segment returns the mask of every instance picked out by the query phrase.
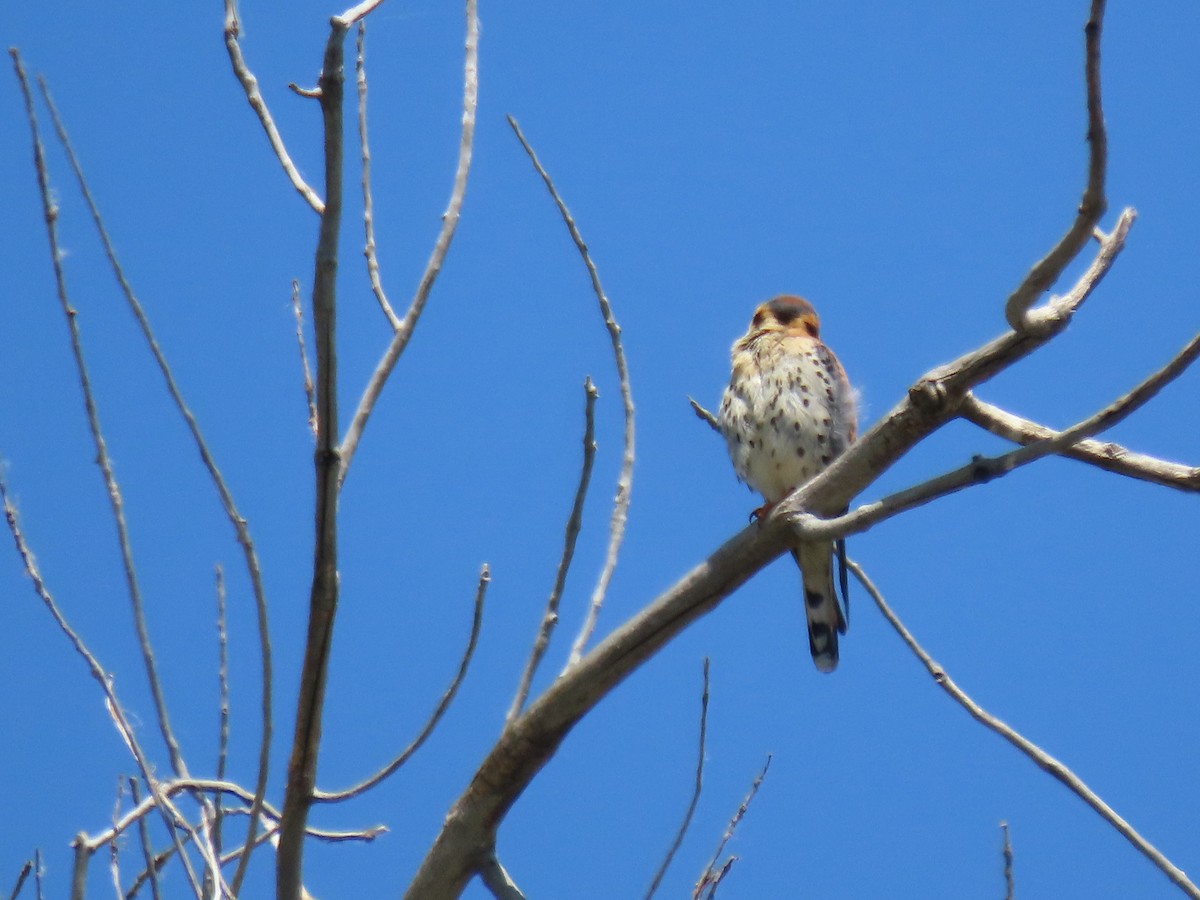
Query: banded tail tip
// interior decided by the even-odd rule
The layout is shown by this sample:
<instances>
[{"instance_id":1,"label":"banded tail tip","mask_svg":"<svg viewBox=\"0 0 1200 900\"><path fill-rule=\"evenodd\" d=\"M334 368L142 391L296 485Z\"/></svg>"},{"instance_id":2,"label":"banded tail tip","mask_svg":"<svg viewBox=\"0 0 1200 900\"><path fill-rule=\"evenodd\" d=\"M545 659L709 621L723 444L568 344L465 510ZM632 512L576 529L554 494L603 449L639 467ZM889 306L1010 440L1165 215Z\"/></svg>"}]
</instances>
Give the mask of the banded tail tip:
<instances>
[{"instance_id":1,"label":"banded tail tip","mask_svg":"<svg viewBox=\"0 0 1200 900\"><path fill-rule=\"evenodd\" d=\"M809 634L810 652L816 668L823 673L831 673L836 669L839 660L838 647L836 632L825 623L809 621Z\"/></svg>"}]
</instances>

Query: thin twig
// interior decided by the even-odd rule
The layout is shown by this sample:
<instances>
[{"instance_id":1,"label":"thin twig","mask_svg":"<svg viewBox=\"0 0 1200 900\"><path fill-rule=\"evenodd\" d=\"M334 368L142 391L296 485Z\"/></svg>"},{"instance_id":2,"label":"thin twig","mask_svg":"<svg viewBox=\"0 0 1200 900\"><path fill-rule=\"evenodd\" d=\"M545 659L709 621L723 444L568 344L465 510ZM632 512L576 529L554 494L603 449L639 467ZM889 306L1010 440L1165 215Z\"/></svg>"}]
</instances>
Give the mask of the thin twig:
<instances>
[{"instance_id":1,"label":"thin twig","mask_svg":"<svg viewBox=\"0 0 1200 900\"><path fill-rule=\"evenodd\" d=\"M1190 897L1200 899L1200 889L1189 880L1186 875L1135 830L1102 800L1070 769L1002 721L985 711L960 688L938 663L934 661L902 623L883 598L880 592L856 562L847 559L847 564L876 603L881 612L940 687L976 721L1005 739L1044 771L1059 781L1094 810Z\"/></svg>"},{"instance_id":2,"label":"thin twig","mask_svg":"<svg viewBox=\"0 0 1200 900\"><path fill-rule=\"evenodd\" d=\"M702 789L706 749L707 715L709 698L709 683L710 661L706 656L703 663L703 683L699 729L698 754L692 794L687 808L676 835L645 895L646 900L650 900L657 890L683 840L690 825L699 801Z\"/></svg>"},{"instance_id":3,"label":"thin twig","mask_svg":"<svg viewBox=\"0 0 1200 900\"><path fill-rule=\"evenodd\" d=\"M725 862L719 872L713 871L725 848L748 809L763 781L771 763L772 756L768 754L763 767L754 780L747 794L731 818L713 856L698 880L693 891L693 898L699 898L705 891L710 898L721 881L730 869L735 857L732 857Z\"/></svg>"},{"instance_id":4,"label":"thin twig","mask_svg":"<svg viewBox=\"0 0 1200 900\"><path fill-rule=\"evenodd\" d=\"M257 80L246 64L240 46L241 23L236 0L225 0L224 39L234 74L242 86L250 105L260 120L272 149L293 186L310 207L319 215L324 211L324 204L311 187L306 183L291 159L259 88Z\"/></svg>"},{"instance_id":5,"label":"thin twig","mask_svg":"<svg viewBox=\"0 0 1200 900\"><path fill-rule=\"evenodd\" d=\"M219 722L216 774L217 780L225 780L228 755L230 730L230 700L228 670L228 640L225 584L222 565L215 566L216 589L218 654ZM212 818L211 840L215 858L219 859L222 852L223 805L219 798L213 807Z\"/></svg>"},{"instance_id":6,"label":"thin twig","mask_svg":"<svg viewBox=\"0 0 1200 900\"><path fill-rule=\"evenodd\" d=\"M367 81L365 71L365 19L360 19L358 23L356 49L356 82L358 98L358 125L361 153L361 180L364 206L363 217L365 236L364 254L371 287L381 309L394 331L400 327L400 320L390 305L383 287L380 274L374 228L373 200L371 186L371 156L369 146L367 116Z\"/></svg>"},{"instance_id":7,"label":"thin twig","mask_svg":"<svg viewBox=\"0 0 1200 900\"><path fill-rule=\"evenodd\" d=\"M1010 837L1009 823L1002 821L1000 825L1003 836L1003 845L1002 850L1004 866L1003 870L1006 888L1005 895L1005 900L1014 900L1013 853Z\"/></svg>"},{"instance_id":8,"label":"thin twig","mask_svg":"<svg viewBox=\"0 0 1200 900\"><path fill-rule=\"evenodd\" d=\"M140 816L137 821L139 841L146 867L145 871L150 882L153 900L161 900L161 888L158 876L158 870L154 865L155 856L153 849L147 820L145 816ZM137 778L130 776L128 780L131 798L135 808L142 802L141 792ZM220 853L219 843L213 842L214 854L219 857ZM132 886L129 893L136 892Z\"/></svg>"},{"instance_id":9,"label":"thin twig","mask_svg":"<svg viewBox=\"0 0 1200 900\"><path fill-rule=\"evenodd\" d=\"M805 514L794 517L800 532L808 539L840 537L865 530L879 522L938 498L974 485L985 483L1047 456L1058 454L1101 431L1114 426L1144 405L1168 384L1180 376L1200 355L1199 333L1167 363L1128 392L1085 420L1048 438L995 457L977 457L964 466L872 503L864 504L844 516L824 520Z\"/></svg>"},{"instance_id":10,"label":"thin twig","mask_svg":"<svg viewBox=\"0 0 1200 900\"><path fill-rule=\"evenodd\" d=\"M32 137L35 169L43 208L58 298L66 319L90 428L116 522L137 631L162 733L177 773L186 770L170 727L146 628L123 515L121 498L112 472L91 391L81 344L75 310L71 307L66 285L56 226L58 209L52 198L43 148L28 80L18 50L9 48L23 96ZM102 683L110 703L110 714L121 719L118 727L135 757L148 784L153 785L148 762L133 738L133 732L120 710L106 674L63 619L38 576L34 579L35 564L17 525L15 511L8 502L6 486L0 477L0 489L10 527L27 570L58 621L78 650L83 650L90 663L95 663L92 672ZM163 815L173 839L179 843L176 824L164 806ZM184 864L193 888L199 893L199 886L189 861L184 856Z\"/></svg>"},{"instance_id":11,"label":"thin twig","mask_svg":"<svg viewBox=\"0 0 1200 900\"><path fill-rule=\"evenodd\" d=\"M339 490L343 483L367 422L390 375L412 336L447 255L460 218L471 164L478 99L478 48L480 31L476 0L466 0L466 30L463 84L463 111L457 164L449 203L442 217L442 225L430 256L408 309L398 325L388 346L371 376L340 445L341 471L338 482ZM345 13L343 17L360 17L360 10L374 6L376 2L368 2Z\"/></svg>"},{"instance_id":12,"label":"thin twig","mask_svg":"<svg viewBox=\"0 0 1200 900\"><path fill-rule=\"evenodd\" d=\"M484 884L497 900L525 900L525 896L499 861L494 850L483 859L479 872L480 877Z\"/></svg>"},{"instance_id":13,"label":"thin twig","mask_svg":"<svg viewBox=\"0 0 1200 900\"><path fill-rule=\"evenodd\" d=\"M51 195L48 174L32 105L32 98L28 98L27 112L35 140L35 161L42 198L58 297L69 331L71 347L82 392L89 429L97 452L96 462L100 467L117 532L120 552L130 599L135 627L160 730L176 775L186 775L186 766L171 726L146 620L143 599L137 577L120 488L114 473L104 437L84 355L77 311L72 307L61 262L63 255L58 242L57 227L58 209ZM28 87L21 70L22 88L27 91ZM43 97L48 94L42 81Z\"/></svg>"},{"instance_id":14,"label":"thin twig","mask_svg":"<svg viewBox=\"0 0 1200 900\"><path fill-rule=\"evenodd\" d=\"M39 78L39 84L59 138L78 181L113 272L161 373L172 401L183 417L240 545L252 588L256 610L261 666L261 729L256 790L259 796L265 796L269 765L269 755L272 732L272 663L266 594L257 553L247 520L242 516L205 440L194 415L186 403L142 306L125 275L63 123L44 80ZM244 870L240 870L231 885L234 895L239 891Z\"/></svg>"},{"instance_id":15,"label":"thin twig","mask_svg":"<svg viewBox=\"0 0 1200 900\"><path fill-rule=\"evenodd\" d=\"M317 434L318 422L314 385L304 337L303 320L303 311L299 293L299 279L292 279L292 305L296 326L296 337L302 368L304 390L308 412L308 424L310 430L315 440Z\"/></svg>"},{"instance_id":16,"label":"thin twig","mask_svg":"<svg viewBox=\"0 0 1200 900\"><path fill-rule=\"evenodd\" d=\"M23 886L34 866L34 861L31 859L25 861L19 873L15 884L9 896L9 900L16 900Z\"/></svg>"},{"instance_id":17,"label":"thin twig","mask_svg":"<svg viewBox=\"0 0 1200 900\"><path fill-rule=\"evenodd\" d=\"M588 490L596 451L594 435L594 406L599 393L589 375L585 380L585 426L583 440L583 458L579 480L572 507L565 529L563 550L541 624L512 704L506 717L506 726L519 715L527 699L534 675L548 647L552 633L558 621L558 608L582 523L582 513Z\"/></svg>"},{"instance_id":18,"label":"thin twig","mask_svg":"<svg viewBox=\"0 0 1200 900\"><path fill-rule=\"evenodd\" d=\"M1074 221L1053 249L1030 269L1021 283L1006 301L1005 314L1010 325L1016 332L1025 331L1036 323L1029 310L1040 296L1054 284L1087 242L1107 208L1105 185L1107 158L1107 140L1101 99L1100 54L1102 25L1105 4L1104 0L1092 0L1089 18L1085 28L1085 79L1087 91L1087 137L1089 152L1087 182Z\"/></svg>"},{"instance_id":19,"label":"thin twig","mask_svg":"<svg viewBox=\"0 0 1200 900\"><path fill-rule=\"evenodd\" d=\"M626 359L621 338L621 330L613 314L610 302L602 287L597 269L575 221L549 175L526 138L515 118L509 115L507 121L548 190L584 262L612 345L619 382L624 414L624 449L610 524L610 537L605 561L593 592L585 620L571 650L568 667L577 663L593 631L615 569L626 526L632 486L632 473L635 457L634 408Z\"/></svg>"},{"instance_id":20,"label":"thin twig","mask_svg":"<svg viewBox=\"0 0 1200 900\"><path fill-rule=\"evenodd\" d=\"M36 900L44 900L42 886L42 862L40 848L36 848L34 856L35 867L34 871Z\"/></svg>"},{"instance_id":21,"label":"thin twig","mask_svg":"<svg viewBox=\"0 0 1200 900\"><path fill-rule=\"evenodd\" d=\"M491 579L489 568L485 562L481 570L474 601L473 621L468 641L455 676L451 683L442 696L432 714L416 738L396 757L384 767L360 783L344 790L329 792L318 789L314 790L313 798L315 802L336 802L358 796L383 781L407 762L432 733L453 700L467 672L475 650L482 623L486 591Z\"/></svg>"},{"instance_id":22,"label":"thin twig","mask_svg":"<svg viewBox=\"0 0 1200 900\"><path fill-rule=\"evenodd\" d=\"M109 869L116 900L122 900L123 891L121 885L119 859L119 845L115 836L109 843ZM117 779L117 791L112 813L112 821L115 822L119 816L124 789L124 776Z\"/></svg>"},{"instance_id":23,"label":"thin twig","mask_svg":"<svg viewBox=\"0 0 1200 900\"><path fill-rule=\"evenodd\" d=\"M693 398L689 397L688 399L691 406L698 418L705 422L715 431L719 434L723 433L719 422L716 416L700 404Z\"/></svg>"},{"instance_id":24,"label":"thin twig","mask_svg":"<svg viewBox=\"0 0 1200 900\"><path fill-rule=\"evenodd\" d=\"M1060 455L1081 461L1114 473L1187 492L1200 491L1200 466L1192 466L1171 462L1132 451L1118 444L1093 440L1082 440L1060 451ZM980 399L972 393L966 396L959 411L961 417L998 436L1017 443L1030 444L1055 438L1059 433L1038 423L1018 416Z\"/></svg>"}]
</instances>

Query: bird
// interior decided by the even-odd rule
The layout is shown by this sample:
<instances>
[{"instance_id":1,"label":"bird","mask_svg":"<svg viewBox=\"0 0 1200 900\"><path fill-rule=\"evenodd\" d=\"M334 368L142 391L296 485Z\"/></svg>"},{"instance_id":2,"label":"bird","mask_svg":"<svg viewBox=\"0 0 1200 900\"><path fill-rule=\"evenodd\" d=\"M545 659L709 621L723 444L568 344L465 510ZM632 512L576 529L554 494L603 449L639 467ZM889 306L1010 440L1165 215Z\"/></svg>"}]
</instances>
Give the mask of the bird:
<instances>
[{"instance_id":1,"label":"bird","mask_svg":"<svg viewBox=\"0 0 1200 900\"><path fill-rule=\"evenodd\" d=\"M717 419L738 478L763 496L765 503L754 514L760 518L788 494L820 473L855 440L857 429L855 394L837 357L821 340L819 316L810 302L796 295L781 295L757 305L747 331L733 343L731 354L732 370ZM826 673L834 671L839 661L838 635L846 632L847 619L838 604L833 577L834 542L800 543L791 552L801 570L810 650L817 669Z\"/></svg>"}]
</instances>

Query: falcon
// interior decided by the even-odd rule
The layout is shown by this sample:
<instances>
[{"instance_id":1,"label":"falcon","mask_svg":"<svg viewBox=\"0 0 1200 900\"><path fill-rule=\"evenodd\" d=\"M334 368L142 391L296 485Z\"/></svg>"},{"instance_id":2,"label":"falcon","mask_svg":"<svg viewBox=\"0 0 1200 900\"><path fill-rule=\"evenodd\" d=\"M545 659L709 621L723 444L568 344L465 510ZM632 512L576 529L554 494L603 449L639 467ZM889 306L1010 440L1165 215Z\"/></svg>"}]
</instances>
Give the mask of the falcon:
<instances>
[{"instance_id":1,"label":"falcon","mask_svg":"<svg viewBox=\"0 0 1200 900\"><path fill-rule=\"evenodd\" d=\"M854 393L836 356L821 340L819 319L813 306L800 296L780 295L757 306L747 332L732 345L732 376L723 396L718 418L737 476L767 501L755 514L761 516L791 492L817 475L855 440L857 426ZM791 552L801 570L810 649L815 666L822 672L832 672L838 664L838 635L846 632L846 618L838 604L833 577L834 542L800 543Z\"/></svg>"}]
</instances>

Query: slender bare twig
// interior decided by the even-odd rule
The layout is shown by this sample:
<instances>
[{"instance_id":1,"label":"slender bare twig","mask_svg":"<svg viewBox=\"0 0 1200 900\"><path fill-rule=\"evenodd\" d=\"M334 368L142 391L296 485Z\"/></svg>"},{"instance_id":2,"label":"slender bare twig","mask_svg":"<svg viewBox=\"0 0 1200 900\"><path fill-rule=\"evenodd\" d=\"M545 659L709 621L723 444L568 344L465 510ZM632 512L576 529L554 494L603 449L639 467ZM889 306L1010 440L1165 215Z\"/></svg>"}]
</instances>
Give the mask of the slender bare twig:
<instances>
[{"instance_id":1,"label":"slender bare twig","mask_svg":"<svg viewBox=\"0 0 1200 900\"><path fill-rule=\"evenodd\" d=\"M693 891L693 899L705 895L711 898L719 884L728 873L736 857L731 857L724 863L719 871L714 871L717 862L757 793L769 768L772 757L768 754L763 767L755 778L747 794L731 818L713 856L698 880Z\"/></svg>"},{"instance_id":2,"label":"slender bare twig","mask_svg":"<svg viewBox=\"0 0 1200 900\"><path fill-rule=\"evenodd\" d=\"M109 843L109 869L116 900L122 900L123 893L121 885L119 858L120 848L115 836ZM115 822L119 815L124 791L124 777L117 779L117 791L112 813L112 821Z\"/></svg>"},{"instance_id":3,"label":"slender bare twig","mask_svg":"<svg viewBox=\"0 0 1200 900\"><path fill-rule=\"evenodd\" d=\"M163 736L177 772L185 769L166 716L166 711L145 626L124 520L120 495L113 476L91 391L82 350L75 310L71 306L67 291L56 227L58 208L53 202L43 148L28 80L18 50L10 48L10 53L22 92L32 136L35 168L43 207L58 297L70 332L72 349L83 392L86 412L116 522L138 633ZM118 729L127 743L149 785L154 784L148 763L133 735L133 731L120 709L107 675L91 655L60 614L38 574L35 578L36 566L17 524L15 511L8 502L6 485L0 477L0 489L9 525L28 573L60 626L89 663L93 675L101 682L109 701L110 713L118 723ZM176 810L174 819L165 806L162 813L168 829L177 843L181 840L175 827L183 822ZM198 883L187 857L181 853L190 882L198 894ZM86 858L82 864L86 870Z\"/></svg>"},{"instance_id":4,"label":"slender bare twig","mask_svg":"<svg viewBox=\"0 0 1200 900\"><path fill-rule=\"evenodd\" d=\"M1105 4L1104 0L1092 0L1089 18L1085 28L1085 80L1087 92L1087 137L1089 148L1087 183L1074 220L1068 230L1050 252L1030 269L1023 280L1006 301L1005 316L1015 331L1024 331L1037 323L1029 313L1036 300L1057 281L1067 266L1079 253L1092 235L1096 225L1107 209L1105 186L1107 159L1107 140L1101 98L1100 55L1102 25Z\"/></svg>"},{"instance_id":5,"label":"slender bare twig","mask_svg":"<svg viewBox=\"0 0 1200 900\"><path fill-rule=\"evenodd\" d=\"M1008 822L1001 821L1000 825L1003 836L1003 845L1002 850L1004 866L1003 870L1006 888L1005 893L1005 900L1013 900L1014 896L1013 855Z\"/></svg>"},{"instance_id":6,"label":"slender bare twig","mask_svg":"<svg viewBox=\"0 0 1200 900\"><path fill-rule=\"evenodd\" d=\"M22 888L34 866L34 861L31 859L25 861L19 873L15 884L9 895L9 900L16 900Z\"/></svg>"},{"instance_id":7,"label":"slender bare twig","mask_svg":"<svg viewBox=\"0 0 1200 900\"><path fill-rule=\"evenodd\" d=\"M259 88L257 80L246 63L240 47L241 24L236 0L225 0L224 39L234 74L242 86L251 107L257 115L275 154L293 186L309 206L319 215L324 211L324 204L311 187L306 183L291 159Z\"/></svg>"},{"instance_id":8,"label":"slender bare twig","mask_svg":"<svg viewBox=\"0 0 1200 900\"><path fill-rule=\"evenodd\" d=\"M383 781L407 762L423 744L438 724L456 695L471 662L481 628L486 591L491 579L489 568L485 562L481 569L474 601L473 619L469 637L457 671L451 683L442 696L430 717L416 738L396 757L384 767L357 785L339 791L327 792L316 788L313 795L314 802L336 802L358 796Z\"/></svg>"},{"instance_id":9,"label":"slender bare twig","mask_svg":"<svg viewBox=\"0 0 1200 900\"><path fill-rule=\"evenodd\" d=\"M149 634L141 591L136 574L131 544L125 519L123 499L109 457L84 355L77 311L72 307L61 262L63 256L58 242L57 229L58 208L51 196L49 179L31 98L27 96L27 111L35 142L35 163L42 199L58 298L68 327L72 351L83 397L86 415L118 535L118 541L137 635L161 733L169 754L172 767L177 775L186 774L186 768L170 722ZM23 90L29 92L23 70L19 70Z\"/></svg>"},{"instance_id":10,"label":"slender bare twig","mask_svg":"<svg viewBox=\"0 0 1200 900\"><path fill-rule=\"evenodd\" d=\"M314 560L306 641L276 859L276 889L278 900L293 900L301 895L303 847L316 776L324 698L335 618L339 597L337 567L337 498L340 463L338 449L336 322L336 289L340 226L342 217L344 48L346 26L334 19L326 46L319 81L325 152L325 208L321 218L316 251L312 298L312 310L316 349L316 396L318 423L315 458L316 494ZM238 870L243 871L250 854L252 832Z\"/></svg>"},{"instance_id":11,"label":"slender bare twig","mask_svg":"<svg viewBox=\"0 0 1200 900\"><path fill-rule=\"evenodd\" d=\"M699 801L702 789L706 749L707 715L709 698L709 682L710 660L706 656L703 663L703 683L699 730L698 753L693 789L689 803L676 835L645 895L646 900L650 900L656 892L683 840L690 825Z\"/></svg>"},{"instance_id":12,"label":"slender bare twig","mask_svg":"<svg viewBox=\"0 0 1200 900\"><path fill-rule=\"evenodd\" d=\"M348 427L340 448L342 468L339 478L339 489L344 481L363 431L385 384L412 336L443 264L454 236L461 213L471 164L478 99L478 49L480 32L477 0L466 0L466 30L463 85L463 111L457 164L449 203L442 217L442 225L430 256L408 309L397 327L388 346L371 376ZM344 14L343 18L360 15L359 10L376 5L371 1Z\"/></svg>"},{"instance_id":13,"label":"slender bare twig","mask_svg":"<svg viewBox=\"0 0 1200 900\"><path fill-rule=\"evenodd\" d=\"M937 684L975 720L1006 740L1043 770L1059 781L1095 811L1191 898L1200 898L1200 889L1177 867L1135 830L1084 783L1072 770L1002 721L984 710L960 688L939 664L935 662L907 629L883 598L879 590L856 562L847 559L847 564L870 595L885 618L926 669Z\"/></svg>"},{"instance_id":14,"label":"slender bare twig","mask_svg":"<svg viewBox=\"0 0 1200 900\"><path fill-rule=\"evenodd\" d=\"M296 326L296 336L302 368L304 390L308 412L308 422L310 430L315 440L317 433L317 412L313 381L304 337L303 322L303 312L299 294L299 279L292 279L292 305Z\"/></svg>"},{"instance_id":15,"label":"slender bare twig","mask_svg":"<svg viewBox=\"0 0 1200 900\"><path fill-rule=\"evenodd\" d=\"M145 871L151 885L152 897L156 900L161 900L161 888L158 876L158 870L154 865L155 854L154 854L146 815L138 818L138 837L146 867ZM131 798L135 807L141 804L142 800L138 779L130 776L128 780ZM220 852L219 843L213 842L214 854L219 858ZM129 893L134 893L132 886ZM113 829L116 831L116 822Z\"/></svg>"},{"instance_id":16,"label":"slender bare twig","mask_svg":"<svg viewBox=\"0 0 1200 900\"><path fill-rule=\"evenodd\" d=\"M230 728L230 701L228 671L228 640L225 584L222 565L215 566L217 619L219 711L218 748L216 774L218 780L225 780L228 755ZM210 837L214 858L219 860L222 853L223 837L223 806L219 798L212 808L212 820Z\"/></svg>"},{"instance_id":17,"label":"slender bare twig","mask_svg":"<svg viewBox=\"0 0 1200 900\"><path fill-rule=\"evenodd\" d=\"M697 417L708 424L717 434L723 434L718 420L715 415L700 404L693 398L689 397L688 399L691 406Z\"/></svg>"},{"instance_id":18,"label":"slender bare twig","mask_svg":"<svg viewBox=\"0 0 1200 900\"><path fill-rule=\"evenodd\" d=\"M1114 473L1187 492L1200 491L1200 466L1192 466L1171 462L1132 451L1118 444L1093 440L1082 440L1060 451L1060 455L1075 459ZM1058 432L1032 421L1013 414L978 398L973 393L967 395L959 411L961 417L1000 437L1022 444L1032 444L1054 438Z\"/></svg>"},{"instance_id":19,"label":"slender bare twig","mask_svg":"<svg viewBox=\"0 0 1200 900\"><path fill-rule=\"evenodd\" d=\"M800 533L809 539L840 537L865 530L878 522L953 492L1003 476L1018 468L1050 455L1058 454L1099 432L1117 424L1142 406L1187 369L1200 355L1199 333L1166 364L1124 395L1081 422L1048 438L995 457L977 457L964 466L872 503L862 505L844 516L824 520L805 514L795 517Z\"/></svg>"},{"instance_id":20,"label":"slender bare twig","mask_svg":"<svg viewBox=\"0 0 1200 900\"><path fill-rule=\"evenodd\" d=\"M36 900L44 900L42 888L42 864L40 848L36 848L34 856L35 866L34 871Z\"/></svg>"},{"instance_id":21,"label":"slender bare twig","mask_svg":"<svg viewBox=\"0 0 1200 900\"><path fill-rule=\"evenodd\" d=\"M513 701L506 717L506 726L519 715L527 699L534 675L549 645L552 632L558 621L558 608L582 523L582 513L587 494L594 462L596 447L594 436L594 406L599 393L589 375L585 380L585 426L583 440L583 458L579 480L572 507L565 529L563 550L541 624Z\"/></svg>"},{"instance_id":22,"label":"slender bare twig","mask_svg":"<svg viewBox=\"0 0 1200 900\"><path fill-rule=\"evenodd\" d=\"M119 286L139 326L164 379L169 394L187 426L241 547L255 602L261 664L261 732L256 790L260 796L265 795L269 764L269 755L272 730L272 665L266 595L257 553L247 520L242 516L205 440L194 415L186 403L164 354L159 346L147 316L124 273L71 141L44 80L39 78L39 86L51 115L58 137L66 152ZM244 872L241 868L231 886L234 895L238 892Z\"/></svg>"},{"instance_id":23,"label":"slender bare twig","mask_svg":"<svg viewBox=\"0 0 1200 900\"><path fill-rule=\"evenodd\" d=\"M494 851L486 856L480 867L479 874L482 881L497 900L525 900L525 896L502 865Z\"/></svg>"},{"instance_id":24,"label":"slender bare twig","mask_svg":"<svg viewBox=\"0 0 1200 900\"><path fill-rule=\"evenodd\" d=\"M361 154L361 180L364 206L363 217L365 236L364 254L371 288L384 314L394 331L400 327L400 320L389 303L381 279L375 238L373 198L371 187L371 156L369 147L367 115L367 99L368 91L365 70L365 20L361 18L358 22L356 49L356 82L358 98L358 125Z\"/></svg>"},{"instance_id":25,"label":"slender bare twig","mask_svg":"<svg viewBox=\"0 0 1200 900\"><path fill-rule=\"evenodd\" d=\"M635 439L634 410L627 363L621 339L621 330L613 314L610 302L602 287L597 269L575 221L549 174L542 164L513 116L509 115L507 121L551 196L586 267L613 349L624 413L624 449L610 524L610 537L605 561L593 592L585 620L571 650L568 667L577 663L593 631L615 569L626 526L632 486L632 472L635 459Z\"/></svg>"}]
</instances>

